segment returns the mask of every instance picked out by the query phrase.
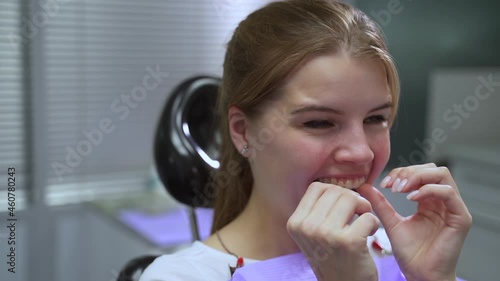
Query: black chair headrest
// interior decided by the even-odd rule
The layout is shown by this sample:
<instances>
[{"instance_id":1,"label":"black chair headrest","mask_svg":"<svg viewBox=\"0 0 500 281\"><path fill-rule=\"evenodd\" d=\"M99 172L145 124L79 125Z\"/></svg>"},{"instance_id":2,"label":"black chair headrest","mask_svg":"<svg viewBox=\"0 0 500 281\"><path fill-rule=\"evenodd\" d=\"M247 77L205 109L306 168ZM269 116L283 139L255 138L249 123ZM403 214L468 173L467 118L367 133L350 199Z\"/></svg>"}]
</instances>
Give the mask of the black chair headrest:
<instances>
[{"instance_id":1,"label":"black chair headrest","mask_svg":"<svg viewBox=\"0 0 500 281\"><path fill-rule=\"evenodd\" d=\"M217 94L220 83L220 78L205 76L198 76L184 81L177 87L173 91L169 97L160 118L155 137L154 150L154 157L158 175L169 193L179 202L194 207L213 207L213 197L205 195L209 182L211 173L219 168L219 151L221 139L219 129L216 123L216 114L215 109Z\"/></svg>"}]
</instances>

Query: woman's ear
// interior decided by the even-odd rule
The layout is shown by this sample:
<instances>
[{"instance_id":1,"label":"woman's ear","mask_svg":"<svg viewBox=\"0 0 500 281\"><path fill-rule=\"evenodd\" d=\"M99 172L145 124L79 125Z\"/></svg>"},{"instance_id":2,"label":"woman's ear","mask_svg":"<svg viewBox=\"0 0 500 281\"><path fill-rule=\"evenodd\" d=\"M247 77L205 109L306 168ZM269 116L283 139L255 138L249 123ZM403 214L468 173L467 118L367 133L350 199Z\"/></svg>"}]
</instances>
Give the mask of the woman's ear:
<instances>
[{"instance_id":1,"label":"woman's ear","mask_svg":"<svg viewBox=\"0 0 500 281\"><path fill-rule=\"evenodd\" d=\"M248 119L241 109L235 106L231 106L228 111L228 118L230 135L234 145L239 152L246 146L248 146L247 134L249 133L249 123Z\"/></svg>"}]
</instances>

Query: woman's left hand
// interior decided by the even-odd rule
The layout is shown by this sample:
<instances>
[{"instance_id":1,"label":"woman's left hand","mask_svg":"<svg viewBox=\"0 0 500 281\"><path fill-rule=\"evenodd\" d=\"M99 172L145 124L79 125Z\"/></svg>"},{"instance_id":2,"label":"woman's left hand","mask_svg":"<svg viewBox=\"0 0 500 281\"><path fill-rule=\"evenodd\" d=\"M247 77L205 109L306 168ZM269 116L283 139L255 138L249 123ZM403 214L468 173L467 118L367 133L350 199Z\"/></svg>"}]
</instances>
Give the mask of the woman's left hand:
<instances>
[{"instance_id":1,"label":"woman's left hand","mask_svg":"<svg viewBox=\"0 0 500 281\"><path fill-rule=\"evenodd\" d=\"M370 185L366 184L358 188L358 192L369 201L382 223L390 240L396 260L408 280L456 280L456 268L459 256L465 239L472 224L472 218L447 167L438 167L432 163L393 169L381 184L382 188L391 188L397 192L408 193L409 200L418 202L418 208L416 213L408 217L403 217L397 213L380 191Z\"/></svg>"}]
</instances>

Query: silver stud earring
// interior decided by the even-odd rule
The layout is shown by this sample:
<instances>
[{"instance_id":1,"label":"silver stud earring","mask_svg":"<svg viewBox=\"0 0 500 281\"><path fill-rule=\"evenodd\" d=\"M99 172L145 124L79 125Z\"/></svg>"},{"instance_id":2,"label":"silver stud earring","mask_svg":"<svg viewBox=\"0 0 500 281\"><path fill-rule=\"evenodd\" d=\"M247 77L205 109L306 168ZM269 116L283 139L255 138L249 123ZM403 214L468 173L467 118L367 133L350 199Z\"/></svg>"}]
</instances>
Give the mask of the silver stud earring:
<instances>
[{"instance_id":1,"label":"silver stud earring","mask_svg":"<svg viewBox=\"0 0 500 281\"><path fill-rule=\"evenodd\" d=\"M246 143L240 151L240 153L244 156L246 156L249 152L249 145L247 144Z\"/></svg>"}]
</instances>

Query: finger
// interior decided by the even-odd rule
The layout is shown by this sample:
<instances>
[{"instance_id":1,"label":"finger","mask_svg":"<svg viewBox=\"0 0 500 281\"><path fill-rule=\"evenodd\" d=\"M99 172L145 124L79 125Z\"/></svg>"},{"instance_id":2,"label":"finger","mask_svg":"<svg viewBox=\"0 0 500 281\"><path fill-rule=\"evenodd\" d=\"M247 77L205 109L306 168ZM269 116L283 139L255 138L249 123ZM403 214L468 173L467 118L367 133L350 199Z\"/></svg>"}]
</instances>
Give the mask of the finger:
<instances>
[{"instance_id":1,"label":"finger","mask_svg":"<svg viewBox=\"0 0 500 281\"><path fill-rule=\"evenodd\" d=\"M377 215L384 227L389 230L395 225L403 219L396 211L382 193L372 186L367 184L363 184L362 186L357 189L360 195L367 199L371 204L374 211Z\"/></svg>"},{"instance_id":2,"label":"finger","mask_svg":"<svg viewBox=\"0 0 500 281\"><path fill-rule=\"evenodd\" d=\"M326 218L333 208L341 198L345 191L341 190L341 187L332 186L327 188L317 200L312 207L311 210L305 219L311 225L318 225L322 223Z\"/></svg>"},{"instance_id":3,"label":"finger","mask_svg":"<svg viewBox=\"0 0 500 281\"><path fill-rule=\"evenodd\" d=\"M426 168L414 171L414 173L409 175L405 178L402 177L401 184L393 186L396 192L408 192L413 190L418 189L422 186L428 184L444 184L449 185L458 192L458 189L447 167L436 167L432 168Z\"/></svg>"},{"instance_id":4,"label":"finger","mask_svg":"<svg viewBox=\"0 0 500 281\"><path fill-rule=\"evenodd\" d=\"M325 184L317 182L313 182L307 189L304 195L300 201L296 209L290 218L289 221L291 220L297 222L303 221L308 215L311 211L317 201L323 194L327 189L325 188Z\"/></svg>"},{"instance_id":5,"label":"finger","mask_svg":"<svg viewBox=\"0 0 500 281\"><path fill-rule=\"evenodd\" d=\"M402 168L396 168L392 170L388 173L380 183L380 187L383 188L390 188L393 184L395 179L395 175L397 175Z\"/></svg>"},{"instance_id":6,"label":"finger","mask_svg":"<svg viewBox=\"0 0 500 281\"><path fill-rule=\"evenodd\" d=\"M380 225L380 221L376 216L371 213L364 213L355 220L351 225L348 230L350 234L354 237L367 237L375 234L375 233L378 229Z\"/></svg>"},{"instance_id":7,"label":"finger","mask_svg":"<svg viewBox=\"0 0 500 281\"><path fill-rule=\"evenodd\" d=\"M418 165L413 165L405 167L400 168L397 173L394 173L394 177L396 181L397 178L406 178L408 177L416 171L424 169L432 168L436 168L437 167L435 163L428 163L424 164Z\"/></svg>"},{"instance_id":8,"label":"finger","mask_svg":"<svg viewBox=\"0 0 500 281\"><path fill-rule=\"evenodd\" d=\"M385 188L389 188L395 185L398 185L402 180L401 181L402 176L404 178L408 176L416 170L418 170L424 168L430 168L435 167L437 166L433 163L426 163L426 164L407 166L409 167L401 167L393 169L381 182L379 187Z\"/></svg>"},{"instance_id":9,"label":"finger","mask_svg":"<svg viewBox=\"0 0 500 281\"><path fill-rule=\"evenodd\" d=\"M344 227L351 222L355 214L361 215L368 212L372 212L372 208L370 202L364 198L358 195L353 192L346 190L338 200L336 204L332 208L325 220L327 224L334 228L340 229Z\"/></svg>"},{"instance_id":10,"label":"finger","mask_svg":"<svg viewBox=\"0 0 500 281\"><path fill-rule=\"evenodd\" d=\"M442 201L448 211L452 214L460 215L469 214L469 212L463 200L452 186L448 185L432 184L428 184L423 186L419 189L412 192L408 194L407 198L412 201L420 202L426 199L433 198Z\"/></svg>"}]
</instances>

